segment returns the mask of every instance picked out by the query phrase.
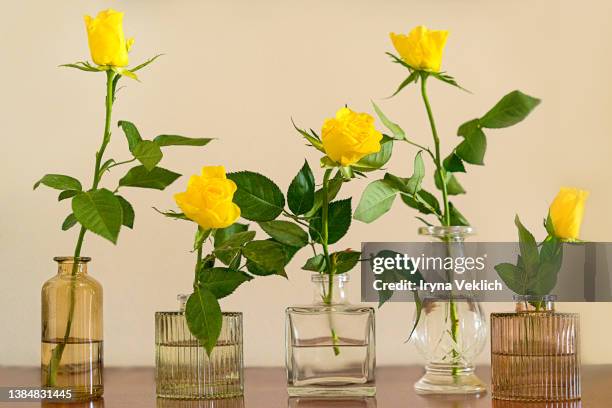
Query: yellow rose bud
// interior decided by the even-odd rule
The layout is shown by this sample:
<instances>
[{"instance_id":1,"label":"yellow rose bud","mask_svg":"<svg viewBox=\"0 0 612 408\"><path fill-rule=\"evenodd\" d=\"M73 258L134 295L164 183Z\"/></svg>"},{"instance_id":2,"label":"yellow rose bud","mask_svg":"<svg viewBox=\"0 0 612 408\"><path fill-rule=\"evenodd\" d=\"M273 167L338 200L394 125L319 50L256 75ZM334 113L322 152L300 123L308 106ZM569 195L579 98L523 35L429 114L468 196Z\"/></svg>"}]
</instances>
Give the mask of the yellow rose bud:
<instances>
[{"instance_id":1,"label":"yellow rose bud","mask_svg":"<svg viewBox=\"0 0 612 408\"><path fill-rule=\"evenodd\" d=\"M552 222L556 237L568 240L574 240L578 239L584 212L585 202L589 194L587 191L574 188L562 187L550 206L549 214Z\"/></svg>"},{"instance_id":2,"label":"yellow rose bud","mask_svg":"<svg viewBox=\"0 0 612 408\"><path fill-rule=\"evenodd\" d=\"M92 59L98 66L107 66L124 67L128 65L128 52L134 41L132 38L126 41L123 31L123 13L108 9L99 13L95 19L89 16L84 17L88 37L88 41Z\"/></svg>"},{"instance_id":3,"label":"yellow rose bud","mask_svg":"<svg viewBox=\"0 0 612 408\"><path fill-rule=\"evenodd\" d=\"M225 170L223 166L206 166L202 168L201 176L194 175L190 178L186 191L174 195L174 199L185 215L185 216L199 224L203 229L222 228L228 227L236 221L240 215L240 209L232 200L237 187L233 181L226 178Z\"/></svg>"},{"instance_id":4,"label":"yellow rose bud","mask_svg":"<svg viewBox=\"0 0 612 408\"><path fill-rule=\"evenodd\" d=\"M424 26L417 26L408 35L400 34L390 33L390 37L395 48L405 62L416 70L422 70L435 72L439 72L441 67L442 57L448 34L448 31L443 31L429 30Z\"/></svg>"},{"instance_id":5,"label":"yellow rose bud","mask_svg":"<svg viewBox=\"0 0 612 408\"><path fill-rule=\"evenodd\" d=\"M337 111L335 118L326 119L323 125L321 138L322 138L323 147L328 157L344 166L348 166L357 162L366 155L377 152L381 149L380 142L383 135L374 128L374 118L370 115L366 113L357 113L345 107Z\"/></svg>"}]
</instances>

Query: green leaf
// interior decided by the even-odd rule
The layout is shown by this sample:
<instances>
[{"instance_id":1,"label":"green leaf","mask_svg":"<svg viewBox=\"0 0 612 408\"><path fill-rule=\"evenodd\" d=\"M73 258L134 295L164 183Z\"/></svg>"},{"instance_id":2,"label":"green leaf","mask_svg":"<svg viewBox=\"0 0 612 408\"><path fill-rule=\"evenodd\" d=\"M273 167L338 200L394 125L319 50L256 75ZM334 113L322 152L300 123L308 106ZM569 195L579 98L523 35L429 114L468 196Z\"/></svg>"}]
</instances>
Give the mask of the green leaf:
<instances>
[{"instance_id":1,"label":"green leaf","mask_svg":"<svg viewBox=\"0 0 612 408\"><path fill-rule=\"evenodd\" d=\"M340 274L345 273L353 269L357 264L360 260L361 256L361 252L348 250L332 253L330 256L335 269L335 273Z\"/></svg>"},{"instance_id":2,"label":"green leaf","mask_svg":"<svg viewBox=\"0 0 612 408\"><path fill-rule=\"evenodd\" d=\"M61 201L66 199L71 198L78 194L81 191L73 190L63 190L58 196L58 201Z\"/></svg>"},{"instance_id":3,"label":"green leaf","mask_svg":"<svg viewBox=\"0 0 612 408\"><path fill-rule=\"evenodd\" d=\"M65 219L62 224L61 229L64 231L68 230L74 226L77 222L77 220L73 213L70 213Z\"/></svg>"},{"instance_id":4,"label":"green leaf","mask_svg":"<svg viewBox=\"0 0 612 408\"><path fill-rule=\"evenodd\" d=\"M304 164L292 181L287 192L287 200L289 208L294 215L301 215L306 213L313 207L315 199L315 182L313 173L307 161L305 161Z\"/></svg>"},{"instance_id":5,"label":"green leaf","mask_svg":"<svg viewBox=\"0 0 612 408\"><path fill-rule=\"evenodd\" d=\"M446 181L447 193L450 195L456 195L463 194L466 192L465 190L454 175L452 173L446 172ZM442 192L442 185L438 170L434 175L435 184L438 189Z\"/></svg>"},{"instance_id":6,"label":"green leaf","mask_svg":"<svg viewBox=\"0 0 612 408\"><path fill-rule=\"evenodd\" d=\"M539 264L537 274L528 281L527 288L529 294L538 295L545 295L550 293L556 285L558 273L561 269L563 257L563 245L560 240L554 237L542 243L539 259Z\"/></svg>"},{"instance_id":7,"label":"green leaf","mask_svg":"<svg viewBox=\"0 0 612 408\"><path fill-rule=\"evenodd\" d=\"M535 98L516 90L506 95L488 112L480 119L480 124L486 128L503 128L511 126L520 122L527 117L532 110L541 102L540 99Z\"/></svg>"},{"instance_id":8,"label":"green leaf","mask_svg":"<svg viewBox=\"0 0 612 408\"><path fill-rule=\"evenodd\" d=\"M487 145L486 137L479 124L477 119L461 125L457 134L465 139L456 147L455 154L468 163L479 165L484 165L484 157Z\"/></svg>"},{"instance_id":9,"label":"green leaf","mask_svg":"<svg viewBox=\"0 0 612 408\"><path fill-rule=\"evenodd\" d=\"M260 226L266 233L279 242L286 245L297 247L305 247L308 243L308 234L300 227L292 222L277 220L259 223Z\"/></svg>"},{"instance_id":10,"label":"green leaf","mask_svg":"<svg viewBox=\"0 0 612 408\"><path fill-rule=\"evenodd\" d=\"M318 254L308 259L302 268L304 270L319 272L323 272L326 268L326 263L325 256L322 254Z\"/></svg>"},{"instance_id":11,"label":"green leaf","mask_svg":"<svg viewBox=\"0 0 612 408\"><path fill-rule=\"evenodd\" d=\"M419 292L415 290L416 291L412 291L415 304L415 316L413 326L409 335L406 341L407 342L411 339L419 323L421 317L423 306L423 304L419 296Z\"/></svg>"},{"instance_id":12,"label":"green leaf","mask_svg":"<svg viewBox=\"0 0 612 408\"><path fill-rule=\"evenodd\" d=\"M448 157L443 160L443 166L446 171L451 172L466 172L466 170L462 160L454 151Z\"/></svg>"},{"instance_id":13,"label":"green leaf","mask_svg":"<svg viewBox=\"0 0 612 408\"><path fill-rule=\"evenodd\" d=\"M456 87L467 92L469 92L468 90L459 85L453 77L443 72L430 72L432 73L428 73L433 76L437 79L441 81Z\"/></svg>"},{"instance_id":14,"label":"green leaf","mask_svg":"<svg viewBox=\"0 0 612 408\"><path fill-rule=\"evenodd\" d=\"M159 146L155 142L147 140L142 140L136 144L132 150L132 152L135 158L142 163L145 168L150 172L161 160L163 155Z\"/></svg>"},{"instance_id":15,"label":"green leaf","mask_svg":"<svg viewBox=\"0 0 612 408\"><path fill-rule=\"evenodd\" d=\"M119 121L118 126L122 128L128 142L129 149L132 153L133 150L142 139L138 130L134 124L128 121Z\"/></svg>"},{"instance_id":16,"label":"green leaf","mask_svg":"<svg viewBox=\"0 0 612 408\"><path fill-rule=\"evenodd\" d=\"M387 268L377 277L385 283L397 283L406 280L412 282L418 286L421 281L425 281L421 273L417 270L410 260L410 267L406 269ZM379 308L390 299L394 293L392 290L383 290L378 291L379 299ZM373 258L395 258L399 253L389 250L382 250L376 254ZM415 273L412 273L413 269ZM372 258L371 262L373 262ZM373 271L373 264L372 269Z\"/></svg>"},{"instance_id":17,"label":"green leaf","mask_svg":"<svg viewBox=\"0 0 612 408\"><path fill-rule=\"evenodd\" d=\"M273 220L279 216L283 210L285 203L284 197L278 186L268 178L258 173L246 171L227 174L227 178L233 180L236 184L238 188L234 195L234 202L241 208L241 216L246 219L254 221L269 221Z\"/></svg>"},{"instance_id":18,"label":"green leaf","mask_svg":"<svg viewBox=\"0 0 612 408\"><path fill-rule=\"evenodd\" d=\"M515 224L517 227L519 235L519 247L524 269L528 277L535 276L539 267L539 255L537 242L532 234L524 226L517 215L515 218Z\"/></svg>"},{"instance_id":19,"label":"green leaf","mask_svg":"<svg viewBox=\"0 0 612 408\"><path fill-rule=\"evenodd\" d=\"M57 174L46 174L38 181L34 184L33 189L35 189L41 184L54 189L61 190L73 190L82 191L82 187L80 182L75 178L69 176Z\"/></svg>"},{"instance_id":20,"label":"green leaf","mask_svg":"<svg viewBox=\"0 0 612 408\"><path fill-rule=\"evenodd\" d=\"M372 100L372 104L379 118L385 127L391 131L395 140L405 140L406 138L405 133L400 126L388 119L388 118L376 104Z\"/></svg>"},{"instance_id":21,"label":"green leaf","mask_svg":"<svg viewBox=\"0 0 612 408\"><path fill-rule=\"evenodd\" d=\"M160 147L171 146L204 146L214 139L210 138L192 138L176 135L159 135L152 140Z\"/></svg>"},{"instance_id":22,"label":"green leaf","mask_svg":"<svg viewBox=\"0 0 612 408\"><path fill-rule=\"evenodd\" d=\"M156 167L149 171L143 166L136 166L129 170L127 174L119 181L119 186L131 187L150 188L152 189L163 190L182 175L160 167Z\"/></svg>"},{"instance_id":23,"label":"green leaf","mask_svg":"<svg viewBox=\"0 0 612 408\"><path fill-rule=\"evenodd\" d=\"M292 118L292 123L294 127L310 144L318 150L324 153L325 153L325 148L324 150L323 145L319 137L313 132L313 134L309 134L309 133L302 129L298 128Z\"/></svg>"},{"instance_id":24,"label":"green leaf","mask_svg":"<svg viewBox=\"0 0 612 408\"><path fill-rule=\"evenodd\" d=\"M97 67L93 67L89 62L87 62L80 61L75 63L65 64L60 65L60 67L68 67L78 69L83 71L92 72L99 72L101 71Z\"/></svg>"},{"instance_id":25,"label":"green leaf","mask_svg":"<svg viewBox=\"0 0 612 408\"><path fill-rule=\"evenodd\" d=\"M236 233L243 232L247 231L249 227L248 224L242 224L237 222L227 227L216 230L214 236L214 243L216 249L218 247L225 242Z\"/></svg>"},{"instance_id":26,"label":"green leaf","mask_svg":"<svg viewBox=\"0 0 612 408\"><path fill-rule=\"evenodd\" d=\"M131 204L124 198L122 196L116 195L116 196L120 203L122 208L122 225L132 229L134 224L135 213L133 208Z\"/></svg>"},{"instance_id":27,"label":"green leaf","mask_svg":"<svg viewBox=\"0 0 612 408\"><path fill-rule=\"evenodd\" d=\"M198 274L198 285L211 291L216 298L220 299L233 293L235 289L245 282L250 281L252 277L241 271L228 268L214 267L215 268L203 269Z\"/></svg>"},{"instance_id":28,"label":"green leaf","mask_svg":"<svg viewBox=\"0 0 612 408\"><path fill-rule=\"evenodd\" d=\"M438 201L436 197L432 194L425 190L421 189L415 196L405 195L407 194L401 194L401 198L404 203L409 206L415 209L424 214L433 214L440 215L440 206Z\"/></svg>"},{"instance_id":29,"label":"green leaf","mask_svg":"<svg viewBox=\"0 0 612 408\"><path fill-rule=\"evenodd\" d=\"M412 83L416 83L419 77L419 71L416 71L416 70L411 72L409 76L399 85L397 89L390 97L392 97L396 95L404 88L408 85Z\"/></svg>"},{"instance_id":30,"label":"green leaf","mask_svg":"<svg viewBox=\"0 0 612 408\"><path fill-rule=\"evenodd\" d=\"M258 275L284 274L284 270L286 254L282 244L268 240L260 240L256 241L252 241L246 244L243 249L243 254L247 260L247 269L252 273Z\"/></svg>"},{"instance_id":31,"label":"green leaf","mask_svg":"<svg viewBox=\"0 0 612 408\"><path fill-rule=\"evenodd\" d=\"M122 221L122 207L118 198L110 191L106 189L92 190L94 191L83 192L73 197L72 202L72 209L76 218L86 229L91 231L116 244Z\"/></svg>"},{"instance_id":32,"label":"green leaf","mask_svg":"<svg viewBox=\"0 0 612 408\"><path fill-rule=\"evenodd\" d=\"M459 211L453 204L449 202L449 206L450 222L452 226L470 226L469 222Z\"/></svg>"},{"instance_id":33,"label":"green leaf","mask_svg":"<svg viewBox=\"0 0 612 408\"><path fill-rule=\"evenodd\" d=\"M245 244L254 239L256 232L254 231L244 231L242 232L236 232L221 243L219 243L215 236L215 244L214 255L225 264L228 265L232 264L239 256Z\"/></svg>"},{"instance_id":34,"label":"green leaf","mask_svg":"<svg viewBox=\"0 0 612 408\"><path fill-rule=\"evenodd\" d=\"M329 203L328 216L328 244L333 244L337 242L347 233L350 226L352 216L351 213L351 198L343 200L336 201ZM320 236L322 229L322 224L321 220L322 216L322 211L320 208L315 217L310 222L310 234L313 240L320 243Z\"/></svg>"},{"instance_id":35,"label":"green leaf","mask_svg":"<svg viewBox=\"0 0 612 408\"><path fill-rule=\"evenodd\" d=\"M158 54L153 57L140 64L135 67L131 69L131 72L135 72L147 66L163 55L164 54Z\"/></svg>"},{"instance_id":36,"label":"green leaf","mask_svg":"<svg viewBox=\"0 0 612 408\"><path fill-rule=\"evenodd\" d=\"M387 136L384 136L381 142L380 149L378 152L372 153L367 155L362 158L356 163L350 166L352 168L357 171L363 172L367 172L372 171L379 169L387 163L390 159L392 154L393 146L393 139Z\"/></svg>"},{"instance_id":37,"label":"green leaf","mask_svg":"<svg viewBox=\"0 0 612 408\"><path fill-rule=\"evenodd\" d=\"M416 155L414 161L414 165L413 174L407 181L406 185L408 193L413 195L417 193L421 188L422 181L425 175L425 166L422 157L422 151L419 151Z\"/></svg>"},{"instance_id":38,"label":"green leaf","mask_svg":"<svg viewBox=\"0 0 612 408\"><path fill-rule=\"evenodd\" d=\"M526 293L524 289L524 271L517 266L509 263L502 263L494 266L494 270L495 269L500 277L504 282L508 288L517 294L521 295L525 295Z\"/></svg>"},{"instance_id":39,"label":"green leaf","mask_svg":"<svg viewBox=\"0 0 612 408\"><path fill-rule=\"evenodd\" d=\"M209 357L215 346L221 331L222 325L222 314L218 301L212 292L204 287L197 287L188 299L186 304L185 315L188 327L190 331L200 342L204 347Z\"/></svg>"},{"instance_id":40,"label":"green leaf","mask_svg":"<svg viewBox=\"0 0 612 408\"><path fill-rule=\"evenodd\" d=\"M329 182L328 191L328 199L331 201L336 197L340 190L344 181L344 179L339 171ZM315 192L315 198L313 208L308 211L304 216L308 218L314 217L319 209L320 209L323 201L323 192L321 188Z\"/></svg>"},{"instance_id":41,"label":"green leaf","mask_svg":"<svg viewBox=\"0 0 612 408\"><path fill-rule=\"evenodd\" d=\"M174 219L190 221L190 219L186 217L184 213L173 211L175 210L162 211L154 207L153 208L154 210L159 213L169 218L173 218Z\"/></svg>"},{"instance_id":42,"label":"green leaf","mask_svg":"<svg viewBox=\"0 0 612 408\"><path fill-rule=\"evenodd\" d=\"M109 170L109 168L111 165L116 163L117 162L113 159L107 159L100 167L100 174L102 174L107 171Z\"/></svg>"},{"instance_id":43,"label":"green leaf","mask_svg":"<svg viewBox=\"0 0 612 408\"><path fill-rule=\"evenodd\" d=\"M397 194L398 190L390 183L384 180L377 180L372 182L367 186L362 195L354 214L354 218L365 223L370 223L374 221L390 210Z\"/></svg>"}]
</instances>

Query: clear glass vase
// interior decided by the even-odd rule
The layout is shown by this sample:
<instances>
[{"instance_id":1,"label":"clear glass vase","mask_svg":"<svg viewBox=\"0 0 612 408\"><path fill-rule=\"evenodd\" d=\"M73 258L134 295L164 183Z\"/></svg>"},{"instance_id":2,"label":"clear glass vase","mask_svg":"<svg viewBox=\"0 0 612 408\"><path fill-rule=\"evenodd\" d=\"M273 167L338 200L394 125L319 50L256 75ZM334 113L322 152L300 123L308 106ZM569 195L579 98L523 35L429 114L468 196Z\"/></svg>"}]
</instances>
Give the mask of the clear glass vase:
<instances>
[{"instance_id":1,"label":"clear glass vase","mask_svg":"<svg viewBox=\"0 0 612 408\"><path fill-rule=\"evenodd\" d=\"M178 399L219 399L239 397L243 395L244 382L242 313L232 312L224 312L221 333L210 356L208 356L205 349L189 330L184 314L185 304L189 295L178 295L179 311L169 312L155 312L155 326L156 364L155 371L157 396L161 398Z\"/></svg>"},{"instance_id":2,"label":"clear glass vase","mask_svg":"<svg viewBox=\"0 0 612 408\"><path fill-rule=\"evenodd\" d=\"M58 263L58 271L56 275L44 283L41 292L41 330L41 384L45 387L71 389L71 400L79 401L96 399L103 396L103 294L101 285L87 273L89 258L57 257L53 259Z\"/></svg>"},{"instance_id":3,"label":"clear glass vase","mask_svg":"<svg viewBox=\"0 0 612 408\"><path fill-rule=\"evenodd\" d=\"M440 292L421 292L422 311L413 335L413 340L418 350L426 359L425 374L414 386L417 393L422 394L478 394L486 391L485 385L474 373L474 360L482 351L486 343L487 329L485 316L479 303L473 293L463 290L455 290ZM432 255L444 258L456 258L465 256L464 243L466 237L473 234L473 228L464 226L436 227L419 228L419 235L430 237L435 244L432 247L436 253ZM464 270L442 269L426 275L424 280L429 280L436 275L441 282L452 282L456 279L470 280L474 278L474 270Z\"/></svg>"},{"instance_id":4,"label":"clear glass vase","mask_svg":"<svg viewBox=\"0 0 612 408\"><path fill-rule=\"evenodd\" d=\"M514 299L516 303L515 313L491 313L491 348L492 390L493 398L501 400L550 402L579 400L581 395L579 344L579 315L575 313L557 313L554 308L555 296L521 296L516 295Z\"/></svg>"},{"instance_id":5,"label":"clear glass vase","mask_svg":"<svg viewBox=\"0 0 612 408\"><path fill-rule=\"evenodd\" d=\"M346 274L335 275L331 283L328 275L314 274L311 279L314 285L314 301L312 305L288 307L286 311L286 362L288 386L288 395L293 396L321 396L325 397L370 396L375 395L375 311L372 307L348 304L347 295L347 285L350 277ZM331 287L332 297L328 296Z\"/></svg>"}]
</instances>

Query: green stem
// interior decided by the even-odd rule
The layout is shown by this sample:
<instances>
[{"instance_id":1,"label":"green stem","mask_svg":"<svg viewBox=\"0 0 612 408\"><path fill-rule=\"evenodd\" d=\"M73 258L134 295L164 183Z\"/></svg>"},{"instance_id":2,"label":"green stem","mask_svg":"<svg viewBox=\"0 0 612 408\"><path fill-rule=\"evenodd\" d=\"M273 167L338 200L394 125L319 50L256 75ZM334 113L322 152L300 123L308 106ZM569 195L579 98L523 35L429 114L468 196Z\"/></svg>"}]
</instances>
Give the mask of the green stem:
<instances>
[{"instance_id":1,"label":"green stem","mask_svg":"<svg viewBox=\"0 0 612 408\"><path fill-rule=\"evenodd\" d=\"M322 189L322 205L321 209L322 213L322 221L321 242L326 263L326 267L328 276L328 288L327 293L324 297L324 302L329 305L331 305L333 298L333 288L335 271L331 261L328 244L329 238L329 180L331 175L332 169L327 169L324 174ZM340 355L340 350L337 344L339 339L334 327L332 313L330 309L329 319L334 355Z\"/></svg>"},{"instance_id":2,"label":"green stem","mask_svg":"<svg viewBox=\"0 0 612 408\"><path fill-rule=\"evenodd\" d=\"M426 84L428 76L426 74L421 76L421 90L422 98L427 112L435 147L435 151L434 162L440 181L441 186L444 211L442 215L442 222L444 226L451 226L448 193L446 182L446 172L442 165L440 150L440 142L432 110L427 93ZM457 306L451 290L449 300L451 332L451 338L456 345L457 343L459 328L459 320ZM453 346L452 355L455 361L453 362L452 375L456 379L457 374L457 368L455 364L456 360L459 356L457 351Z\"/></svg>"},{"instance_id":3,"label":"green stem","mask_svg":"<svg viewBox=\"0 0 612 408\"><path fill-rule=\"evenodd\" d=\"M197 276L198 278L198 272L201 270L202 256L203 249L202 251L202 246L199 246L197 250L197 255L195 270L195 274L194 278L193 287L194 291L195 291L198 285Z\"/></svg>"},{"instance_id":4,"label":"green stem","mask_svg":"<svg viewBox=\"0 0 612 408\"><path fill-rule=\"evenodd\" d=\"M428 116L435 147L435 152L434 163L439 176L442 187L443 204L444 208L443 219L443 224L446 226L450 226L450 217L448 193L446 183L446 172L441 163L440 145L440 141L437 130L434 117L428 97L426 87L427 76L423 76L421 83L421 92Z\"/></svg>"},{"instance_id":5,"label":"green stem","mask_svg":"<svg viewBox=\"0 0 612 408\"><path fill-rule=\"evenodd\" d=\"M74 252L74 261L71 273L71 279L69 309L65 332L61 342L53 349L49 363L48 368L47 386L56 386L57 382L57 376L64 350L69 340L74 318L76 299L76 277L79 265L79 260L86 230L86 228L82 226L79 233ZM102 159L107 146L110 140L111 132L110 132L112 112L112 107L114 99L114 81L117 74L110 69L107 73L106 95L105 102L105 125L102 143L100 149L96 154L96 158L92 188L93 191L97 188L102 177L100 170Z\"/></svg>"}]
</instances>

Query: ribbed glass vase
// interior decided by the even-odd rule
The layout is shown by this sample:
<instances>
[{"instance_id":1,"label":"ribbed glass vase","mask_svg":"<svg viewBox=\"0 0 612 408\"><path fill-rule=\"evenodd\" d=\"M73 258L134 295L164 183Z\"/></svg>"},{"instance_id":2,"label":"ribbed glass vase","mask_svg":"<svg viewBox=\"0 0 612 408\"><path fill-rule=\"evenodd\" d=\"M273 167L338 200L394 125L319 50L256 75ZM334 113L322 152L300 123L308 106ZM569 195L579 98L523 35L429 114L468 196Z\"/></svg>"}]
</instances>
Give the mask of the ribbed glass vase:
<instances>
[{"instance_id":1,"label":"ribbed glass vase","mask_svg":"<svg viewBox=\"0 0 612 408\"><path fill-rule=\"evenodd\" d=\"M243 395L243 346L242 313L224 312L222 329L216 345L209 358L204 348L190 332L184 314L184 304L188 296L179 294L180 310L173 312L157 312L155 318L156 334L155 338L156 350L156 391L158 397L174 399L214 399L238 397Z\"/></svg>"},{"instance_id":2,"label":"ribbed glass vase","mask_svg":"<svg viewBox=\"0 0 612 408\"><path fill-rule=\"evenodd\" d=\"M516 306L516 313L492 313L491 318L492 394L494 399L518 401L543 401L547 402L577 400L581 397L579 345L579 315L574 313L559 313L554 310L555 296L515 296Z\"/></svg>"}]
</instances>

